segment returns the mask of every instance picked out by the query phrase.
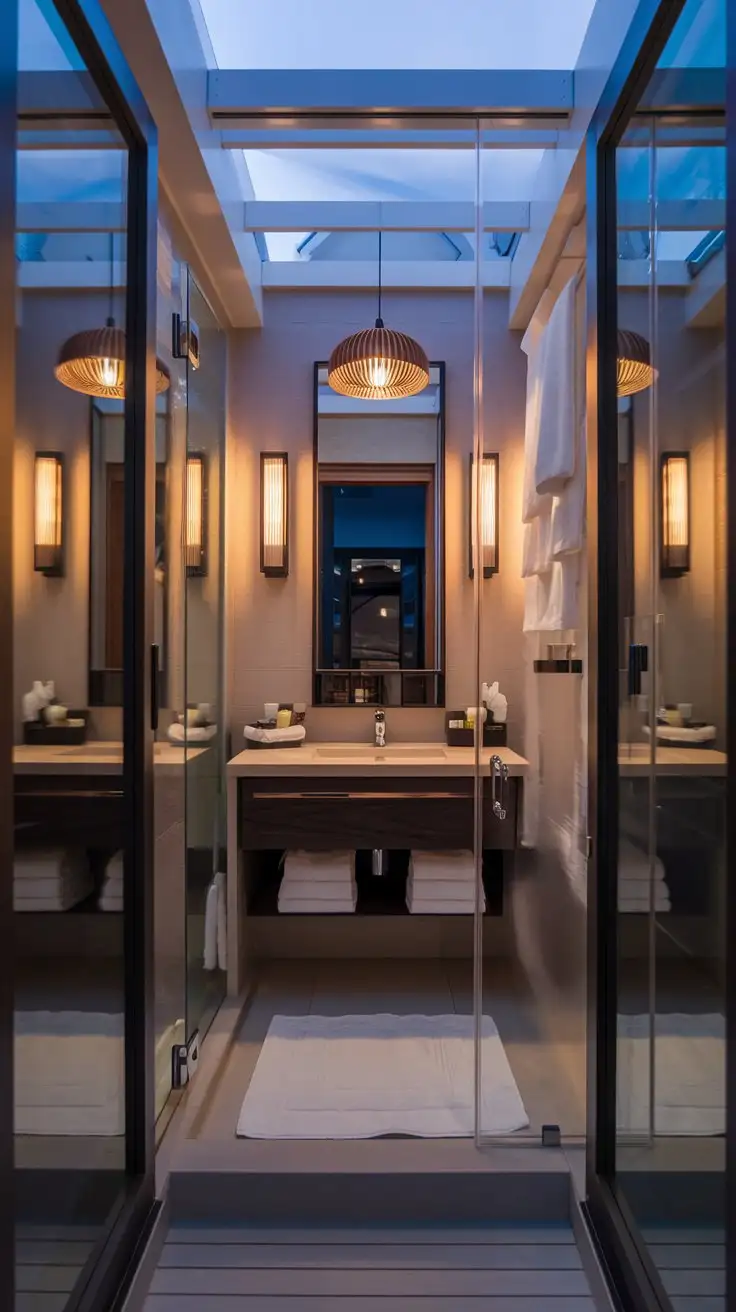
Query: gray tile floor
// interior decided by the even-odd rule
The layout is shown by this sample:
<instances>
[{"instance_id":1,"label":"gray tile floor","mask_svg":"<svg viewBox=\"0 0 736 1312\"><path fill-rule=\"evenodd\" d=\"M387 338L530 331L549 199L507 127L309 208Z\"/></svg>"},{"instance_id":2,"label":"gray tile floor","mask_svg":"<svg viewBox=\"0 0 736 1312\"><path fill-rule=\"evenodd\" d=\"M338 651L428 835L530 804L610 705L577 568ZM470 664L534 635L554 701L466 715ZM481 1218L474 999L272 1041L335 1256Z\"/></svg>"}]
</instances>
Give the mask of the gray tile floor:
<instances>
[{"instance_id":1,"label":"gray tile floor","mask_svg":"<svg viewBox=\"0 0 736 1312\"><path fill-rule=\"evenodd\" d=\"M354 961L291 961L263 963L257 986L225 1066L197 1128L197 1138L220 1142L234 1138L238 1115L271 1020L275 1014L328 1015L389 1013L398 1014L471 1014L473 1009L472 962L451 960L362 960ZM484 970L484 1012L495 1020L530 1120L530 1128L512 1137L539 1140L542 1124L558 1123L566 1137L584 1134L583 1054L567 1045L555 1045L541 1032L532 996L514 963L503 960L488 960Z\"/></svg>"}]
</instances>

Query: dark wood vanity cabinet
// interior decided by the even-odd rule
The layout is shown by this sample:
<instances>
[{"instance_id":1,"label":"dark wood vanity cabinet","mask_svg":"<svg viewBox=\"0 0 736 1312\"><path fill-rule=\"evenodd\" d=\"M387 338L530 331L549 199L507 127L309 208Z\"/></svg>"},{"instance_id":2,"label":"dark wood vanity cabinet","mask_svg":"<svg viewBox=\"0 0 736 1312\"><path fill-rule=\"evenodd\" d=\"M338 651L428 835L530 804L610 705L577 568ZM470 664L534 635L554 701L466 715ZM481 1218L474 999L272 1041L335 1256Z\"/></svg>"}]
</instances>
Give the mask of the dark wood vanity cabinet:
<instances>
[{"instance_id":1,"label":"dark wood vanity cabinet","mask_svg":"<svg viewBox=\"0 0 736 1312\"><path fill-rule=\"evenodd\" d=\"M244 777L240 779L239 841L242 850L261 851L274 849L309 850L385 848L439 850L472 849L474 845L474 782L472 777L426 778L420 781L402 777L316 779L312 777ZM483 845L485 849L510 850L516 847L520 780L513 776L504 782L503 806L507 814L501 819L494 815L490 779L483 779Z\"/></svg>"}]
</instances>

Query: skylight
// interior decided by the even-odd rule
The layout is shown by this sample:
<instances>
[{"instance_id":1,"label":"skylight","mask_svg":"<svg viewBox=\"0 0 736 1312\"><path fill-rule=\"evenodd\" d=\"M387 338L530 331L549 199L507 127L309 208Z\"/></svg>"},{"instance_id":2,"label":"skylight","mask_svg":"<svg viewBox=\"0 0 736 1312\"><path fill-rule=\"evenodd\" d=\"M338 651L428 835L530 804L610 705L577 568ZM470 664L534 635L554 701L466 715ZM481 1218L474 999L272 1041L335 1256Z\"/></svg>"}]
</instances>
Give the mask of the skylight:
<instances>
[{"instance_id":1,"label":"skylight","mask_svg":"<svg viewBox=\"0 0 736 1312\"><path fill-rule=\"evenodd\" d=\"M200 6L208 28L216 62L221 68L326 69L391 68L395 69L518 68L574 69L596 0L463 0L455 9L435 0L371 0L370 8L357 6L354 0L231 0L191 0Z\"/></svg>"}]
</instances>

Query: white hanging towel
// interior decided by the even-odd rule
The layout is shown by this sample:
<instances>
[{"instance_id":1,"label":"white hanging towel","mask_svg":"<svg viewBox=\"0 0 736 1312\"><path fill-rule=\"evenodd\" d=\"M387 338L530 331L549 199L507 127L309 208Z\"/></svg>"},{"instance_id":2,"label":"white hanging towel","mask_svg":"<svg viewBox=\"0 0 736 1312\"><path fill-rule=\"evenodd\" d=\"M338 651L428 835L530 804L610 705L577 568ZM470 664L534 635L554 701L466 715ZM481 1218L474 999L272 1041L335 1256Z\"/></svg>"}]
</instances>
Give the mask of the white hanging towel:
<instances>
[{"instance_id":1,"label":"white hanging towel","mask_svg":"<svg viewBox=\"0 0 736 1312\"><path fill-rule=\"evenodd\" d=\"M580 577L582 558L578 552L563 557L561 561L554 562L548 573L525 579L525 606L523 632L559 632L563 630L577 629L579 624L579 603Z\"/></svg>"},{"instance_id":2,"label":"white hanging towel","mask_svg":"<svg viewBox=\"0 0 736 1312\"><path fill-rule=\"evenodd\" d=\"M539 515L530 522L524 524L522 556L522 578L529 578L548 572L551 568L553 561L551 550L552 530L552 511L554 499L549 497L544 499L548 503Z\"/></svg>"},{"instance_id":3,"label":"white hanging towel","mask_svg":"<svg viewBox=\"0 0 736 1312\"><path fill-rule=\"evenodd\" d=\"M577 432L575 394L575 278L567 283L556 301L544 333L538 425L538 438L535 465L534 487L538 496L559 495L575 471L576 440Z\"/></svg>"},{"instance_id":4,"label":"white hanging towel","mask_svg":"<svg viewBox=\"0 0 736 1312\"><path fill-rule=\"evenodd\" d=\"M217 892L217 918L216 927L217 961L220 970L227 971L227 878L225 872L220 871L215 876L214 882Z\"/></svg>"},{"instance_id":5,"label":"white hanging towel","mask_svg":"<svg viewBox=\"0 0 736 1312\"><path fill-rule=\"evenodd\" d=\"M217 969L217 960L218 954L217 941L218 901L218 889L215 877L210 884L207 891L205 907L204 948L204 970L211 971Z\"/></svg>"},{"instance_id":6,"label":"white hanging towel","mask_svg":"<svg viewBox=\"0 0 736 1312\"><path fill-rule=\"evenodd\" d=\"M545 292L522 340L521 347L528 357L524 448L525 456L522 508L522 522L528 525L544 512L551 512L551 498L537 495L535 481L535 470L539 437L540 404L544 353L545 329L555 300L549 292Z\"/></svg>"}]
</instances>

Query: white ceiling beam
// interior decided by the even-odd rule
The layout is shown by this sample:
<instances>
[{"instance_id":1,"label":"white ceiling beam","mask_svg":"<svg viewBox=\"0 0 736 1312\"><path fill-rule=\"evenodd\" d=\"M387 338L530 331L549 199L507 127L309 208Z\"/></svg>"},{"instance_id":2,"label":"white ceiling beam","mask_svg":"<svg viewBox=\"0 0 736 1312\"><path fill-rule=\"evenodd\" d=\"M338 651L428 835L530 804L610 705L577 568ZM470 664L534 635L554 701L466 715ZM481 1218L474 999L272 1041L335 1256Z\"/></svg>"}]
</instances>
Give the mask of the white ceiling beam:
<instances>
[{"instance_id":1,"label":"white ceiling beam","mask_svg":"<svg viewBox=\"0 0 736 1312\"><path fill-rule=\"evenodd\" d=\"M219 127L237 127L240 116L256 113L270 115L312 114L365 115L435 113L459 113L512 119L557 116L566 120L573 108L573 74L565 70L380 69L376 70L319 69L315 70L211 69L208 76L208 99L210 114ZM363 123L361 127L387 127L386 123ZM276 121L271 126L290 126Z\"/></svg>"},{"instance_id":2,"label":"white ceiling beam","mask_svg":"<svg viewBox=\"0 0 736 1312\"><path fill-rule=\"evenodd\" d=\"M376 202L372 201L254 201L247 201L244 207L244 227L246 231L279 232L368 231L469 232L475 231L476 209L473 202L407 201ZM485 203L482 211L485 231L522 232L529 228L529 207L526 202L495 201Z\"/></svg>"},{"instance_id":3,"label":"white ceiling beam","mask_svg":"<svg viewBox=\"0 0 736 1312\"><path fill-rule=\"evenodd\" d=\"M686 305L686 324L690 327L713 327L723 324L725 317L726 287L726 250L721 250L703 267L698 275L692 282Z\"/></svg>"},{"instance_id":4,"label":"white ceiling beam","mask_svg":"<svg viewBox=\"0 0 736 1312\"><path fill-rule=\"evenodd\" d=\"M475 148L477 136L475 127L446 128L446 118L433 128L425 119L423 128L394 126L387 128L364 129L359 123L349 128L339 128L320 119L322 126L305 127L302 120L298 125L264 128L261 117L245 118L238 120L238 127L221 130L222 143L225 148L241 150L280 149L469 149ZM558 128L534 128L526 126L518 129L488 129L481 134L482 145L496 150L509 149L540 149L554 147L558 140Z\"/></svg>"},{"instance_id":5,"label":"white ceiling beam","mask_svg":"<svg viewBox=\"0 0 736 1312\"><path fill-rule=\"evenodd\" d=\"M204 36L191 5L169 0L101 0L102 7L158 127L159 177L176 219L175 249L190 265L224 327L254 327L262 324L261 262L255 238L242 232L243 187L236 156L223 150L219 133L211 127L206 105L208 54L203 43Z\"/></svg>"},{"instance_id":6,"label":"white ceiling beam","mask_svg":"<svg viewBox=\"0 0 736 1312\"><path fill-rule=\"evenodd\" d=\"M47 290L60 291L125 290L126 267L124 263L116 262L112 277L109 263L101 261L69 261L35 261L21 262L18 266L18 286L24 291L40 291Z\"/></svg>"},{"instance_id":7,"label":"white ceiling beam","mask_svg":"<svg viewBox=\"0 0 736 1312\"><path fill-rule=\"evenodd\" d=\"M650 261L646 259L618 260L616 272L618 290L649 289L652 285L652 273ZM690 289L692 282L685 260L658 260L656 268L656 282L659 289L672 289L686 291Z\"/></svg>"},{"instance_id":8,"label":"white ceiling beam","mask_svg":"<svg viewBox=\"0 0 736 1312\"><path fill-rule=\"evenodd\" d=\"M696 199L658 201L655 210L657 231L720 231L726 227L726 200ZM618 200L617 225L620 230L647 231L652 223L652 211L648 200Z\"/></svg>"},{"instance_id":9,"label":"white ceiling beam","mask_svg":"<svg viewBox=\"0 0 736 1312\"><path fill-rule=\"evenodd\" d=\"M377 286L377 261L277 261L265 263L263 267L263 290L375 290ZM382 271L382 288L392 290L461 290L472 291L475 286L475 261L401 261L384 261ZM488 289L506 290L509 285L509 261L488 261L483 268L483 284Z\"/></svg>"},{"instance_id":10,"label":"white ceiling beam","mask_svg":"<svg viewBox=\"0 0 736 1312\"><path fill-rule=\"evenodd\" d=\"M48 234L59 232L101 232L124 231L127 227L126 205L114 202L90 201L73 202L41 201L21 202L16 205L16 227L19 232L39 232Z\"/></svg>"},{"instance_id":11,"label":"white ceiling beam","mask_svg":"<svg viewBox=\"0 0 736 1312\"><path fill-rule=\"evenodd\" d=\"M85 71L61 70L37 71L25 70L18 73L17 107L20 130L30 126L37 130L47 126L60 131L65 125L79 129L98 129L112 123L112 117L89 73Z\"/></svg>"}]
</instances>

